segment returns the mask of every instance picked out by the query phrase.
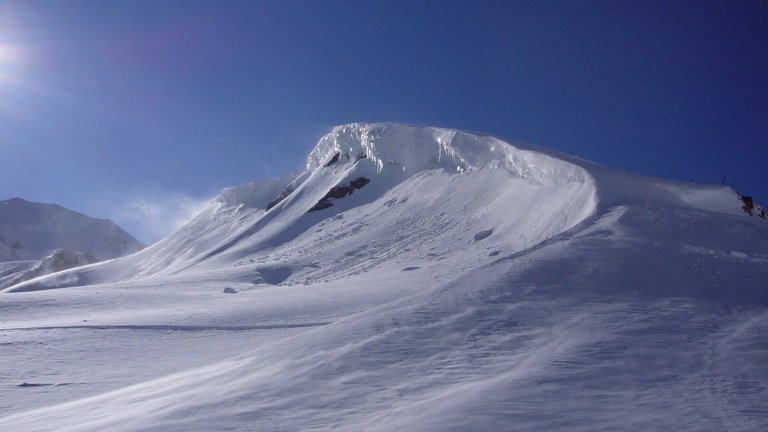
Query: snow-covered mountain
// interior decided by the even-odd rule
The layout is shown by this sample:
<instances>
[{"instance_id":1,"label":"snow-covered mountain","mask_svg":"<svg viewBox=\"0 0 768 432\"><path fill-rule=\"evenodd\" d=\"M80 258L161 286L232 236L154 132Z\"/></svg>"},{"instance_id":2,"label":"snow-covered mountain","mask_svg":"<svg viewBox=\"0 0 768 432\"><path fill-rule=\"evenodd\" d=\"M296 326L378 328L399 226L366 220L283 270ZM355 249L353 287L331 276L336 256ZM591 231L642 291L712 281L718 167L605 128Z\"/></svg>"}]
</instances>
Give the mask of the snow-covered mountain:
<instances>
[{"instance_id":1,"label":"snow-covered mountain","mask_svg":"<svg viewBox=\"0 0 768 432\"><path fill-rule=\"evenodd\" d=\"M30 202L19 198L0 201L0 261L39 260L51 254L54 250L62 248L78 250L102 260L116 258L142 249L143 245L110 220L95 219L57 205Z\"/></svg>"},{"instance_id":2,"label":"snow-covered mountain","mask_svg":"<svg viewBox=\"0 0 768 432\"><path fill-rule=\"evenodd\" d=\"M352 124L334 128L310 153L304 173L227 190L194 220L169 237L133 255L26 281L7 288L2 299L0 366L4 398L0 400L0 427L4 430L414 430L697 430L760 430L768 421L768 371L764 367L768 338L768 223L743 211L738 195L729 188L679 183L629 174L542 148L454 130L387 124Z\"/></svg>"},{"instance_id":3,"label":"snow-covered mountain","mask_svg":"<svg viewBox=\"0 0 768 432\"><path fill-rule=\"evenodd\" d=\"M394 257L401 261L430 256L429 267L457 266L468 269L498 259L497 254L517 252L571 227L595 210L594 182L584 169L540 153L516 149L496 139L446 130L378 125L353 125L339 128L321 140L309 156L306 171L294 177L258 182L226 191L210 207L180 231L129 258L17 287L15 291L122 281L151 276L168 276L203 270L233 274L237 267L254 262L250 269L243 268L248 283L255 280L252 272L263 273L277 267L290 273L290 281L301 282L343 277L384 264L391 265Z\"/></svg>"}]
</instances>

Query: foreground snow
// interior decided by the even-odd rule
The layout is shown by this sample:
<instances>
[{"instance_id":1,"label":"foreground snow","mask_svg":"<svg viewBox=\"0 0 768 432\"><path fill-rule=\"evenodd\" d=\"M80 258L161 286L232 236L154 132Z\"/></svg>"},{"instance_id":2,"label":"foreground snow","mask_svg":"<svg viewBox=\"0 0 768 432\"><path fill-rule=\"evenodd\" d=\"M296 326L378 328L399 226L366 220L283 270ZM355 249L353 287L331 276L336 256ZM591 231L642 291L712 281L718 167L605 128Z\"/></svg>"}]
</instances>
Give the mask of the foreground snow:
<instances>
[{"instance_id":1,"label":"foreground snow","mask_svg":"<svg viewBox=\"0 0 768 432\"><path fill-rule=\"evenodd\" d=\"M309 157L307 171L296 177L252 184L228 191L185 228L157 244L129 257L24 282L0 296L0 429L5 430L585 430L760 430L768 419L768 373L763 365L768 348L768 227L744 213L731 189L681 184L634 176L538 148L450 130L379 124L341 126L320 141ZM358 189L342 189L361 177L370 181ZM333 206L307 212L324 199Z\"/></svg>"}]
</instances>

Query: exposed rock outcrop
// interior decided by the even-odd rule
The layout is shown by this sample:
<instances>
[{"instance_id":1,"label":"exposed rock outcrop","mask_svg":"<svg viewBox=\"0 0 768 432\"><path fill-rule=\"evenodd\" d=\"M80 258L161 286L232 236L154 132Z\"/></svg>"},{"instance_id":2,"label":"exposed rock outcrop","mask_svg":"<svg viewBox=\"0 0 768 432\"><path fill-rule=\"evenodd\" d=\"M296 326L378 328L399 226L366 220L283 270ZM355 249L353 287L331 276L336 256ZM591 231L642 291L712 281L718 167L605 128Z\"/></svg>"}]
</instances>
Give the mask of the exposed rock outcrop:
<instances>
[{"instance_id":1,"label":"exposed rock outcrop","mask_svg":"<svg viewBox=\"0 0 768 432\"><path fill-rule=\"evenodd\" d=\"M334 187L320 200L311 208L307 212L311 212L325 209L333 206L332 200L340 199L349 196L356 190L362 188L370 182L370 180L364 177L360 177L354 180L353 180L346 186L338 186Z\"/></svg>"}]
</instances>

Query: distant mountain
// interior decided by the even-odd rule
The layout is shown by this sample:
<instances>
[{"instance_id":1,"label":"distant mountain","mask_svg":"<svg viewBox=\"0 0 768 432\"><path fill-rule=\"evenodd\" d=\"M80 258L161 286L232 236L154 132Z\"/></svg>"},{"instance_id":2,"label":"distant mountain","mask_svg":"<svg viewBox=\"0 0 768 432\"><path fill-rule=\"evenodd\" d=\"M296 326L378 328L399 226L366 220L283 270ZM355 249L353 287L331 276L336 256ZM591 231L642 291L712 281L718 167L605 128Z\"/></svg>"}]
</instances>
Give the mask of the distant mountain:
<instances>
[{"instance_id":1,"label":"distant mountain","mask_svg":"<svg viewBox=\"0 0 768 432\"><path fill-rule=\"evenodd\" d=\"M19 198L0 201L0 262L7 261L39 260L62 248L76 250L100 260L110 259L129 254L143 249L144 245L110 220L96 219L54 204L45 204L32 202Z\"/></svg>"}]
</instances>

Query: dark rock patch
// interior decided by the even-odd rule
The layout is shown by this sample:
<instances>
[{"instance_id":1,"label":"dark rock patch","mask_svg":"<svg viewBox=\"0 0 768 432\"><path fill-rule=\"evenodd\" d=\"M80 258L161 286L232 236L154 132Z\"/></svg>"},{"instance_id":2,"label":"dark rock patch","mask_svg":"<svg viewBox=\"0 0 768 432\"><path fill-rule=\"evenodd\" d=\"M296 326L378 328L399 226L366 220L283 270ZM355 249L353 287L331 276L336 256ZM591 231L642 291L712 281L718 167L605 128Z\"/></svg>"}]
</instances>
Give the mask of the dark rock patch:
<instances>
[{"instance_id":1,"label":"dark rock patch","mask_svg":"<svg viewBox=\"0 0 768 432\"><path fill-rule=\"evenodd\" d=\"M329 192L312 207L307 212L311 212L325 209L333 206L332 200L340 199L351 195L355 190L360 189L369 183L369 179L362 177L356 178L358 179L353 180L346 186L338 186L331 188Z\"/></svg>"},{"instance_id":2,"label":"dark rock patch","mask_svg":"<svg viewBox=\"0 0 768 432\"><path fill-rule=\"evenodd\" d=\"M742 209L746 212L751 215L753 214L754 204L753 200L751 196L740 196L740 198L743 203Z\"/></svg>"},{"instance_id":3,"label":"dark rock patch","mask_svg":"<svg viewBox=\"0 0 768 432\"><path fill-rule=\"evenodd\" d=\"M500 251L493 251L489 253L489 257L490 255L491 257L499 255Z\"/></svg>"},{"instance_id":4,"label":"dark rock patch","mask_svg":"<svg viewBox=\"0 0 768 432\"><path fill-rule=\"evenodd\" d=\"M369 179L362 177L361 177L354 180L350 183L350 187L353 189L360 189L369 183L370 181Z\"/></svg>"},{"instance_id":5,"label":"dark rock patch","mask_svg":"<svg viewBox=\"0 0 768 432\"><path fill-rule=\"evenodd\" d=\"M488 237L493 234L493 229L488 229L490 230L485 230L477 232L474 236L474 241L479 241L484 239Z\"/></svg>"},{"instance_id":6,"label":"dark rock patch","mask_svg":"<svg viewBox=\"0 0 768 432\"><path fill-rule=\"evenodd\" d=\"M34 387L46 387L53 386L56 384L48 383L29 383L25 382L18 385L16 386L19 387L23 388Z\"/></svg>"},{"instance_id":7,"label":"dark rock patch","mask_svg":"<svg viewBox=\"0 0 768 432\"><path fill-rule=\"evenodd\" d=\"M294 191L294 189L290 187L288 187L282 191L278 196L268 203L265 210L267 211L269 210L286 198Z\"/></svg>"},{"instance_id":8,"label":"dark rock patch","mask_svg":"<svg viewBox=\"0 0 768 432\"><path fill-rule=\"evenodd\" d=\"M405 272L407 271L411 271L416 270L421 268L418 266L413 266L411 267L406 267L401 270L401 271Z\"/></svg>"},{"instance_id":9,"label":"dark rock patch","mask_svg":"<svg viewBox=\"0 0 768 432\"><path fill-rule=\"evenodd\" d=\"M224 288L223 293L234 294L238 292L233 288L229 287L225 287L227 288Z\"/></svg>"},{"instance_id":10,"label":"dark rock patch","mask_svg":"<svg viewBox=\"0 0 768 432\"><path fill-rule=\"evenodd\" d=\"M738 198L742 203L742 208L745 212L751 216L757 216L763 219L768 219L768 212L765 208L761 206L756 204L751 196L744 195L738 194Z\"/></svg>"},{"instance_id":11,"label":"dark rock patch","mask_svg":"<svg viewBox=\"0 0 768 432\"><path fill-rule=\"evenodd\" d=\"M332 159L323 166L328 167L332 165L337 162L338 162L340 155L340 153L338 152L331 158Z\"/></svg>"},{"instance_id":12,"label":"dark rock patch","mask_svg":"<svg viewBox=\"0 0 768 432\"><path fill-rule=\"evenodd\" d=\"M333 206L333 205L330 201L330 200L323 198L325 199L322 199L311 208L307 212L311 212L325 209Z\"/></svg>"}]
</instances>

